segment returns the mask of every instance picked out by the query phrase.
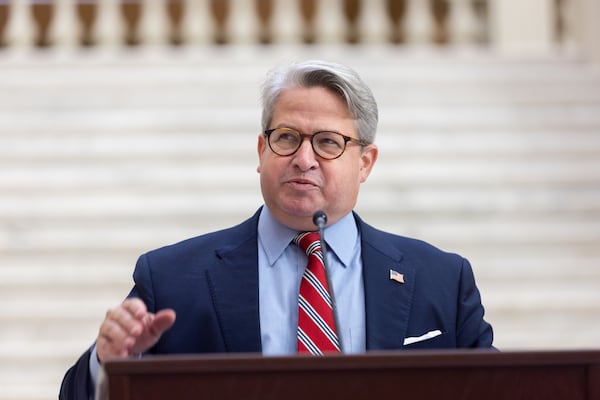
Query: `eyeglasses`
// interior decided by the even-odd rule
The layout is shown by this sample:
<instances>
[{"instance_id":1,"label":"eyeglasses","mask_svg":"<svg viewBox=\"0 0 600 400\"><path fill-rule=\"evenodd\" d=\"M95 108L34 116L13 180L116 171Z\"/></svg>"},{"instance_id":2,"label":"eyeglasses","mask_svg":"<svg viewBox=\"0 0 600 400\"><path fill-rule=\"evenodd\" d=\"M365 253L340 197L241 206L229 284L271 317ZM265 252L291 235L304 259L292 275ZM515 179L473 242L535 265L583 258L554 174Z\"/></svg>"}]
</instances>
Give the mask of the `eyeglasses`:
<instances>
[{"instance_id":1,"label":"eyeglasses","mask_svg":"<svg viewBox=\"0 0 600 400\"><path fill-rule=\"evenodd\" d=\"M369 145L365 141L359 140L336 132L326 131L320 131L311 135L303 134L291 128L277 128L263 131L267 139L269 146L274 153L281 156L290 156L297 152L303 142L304 138L309 138L314 152L319 156L324 159L330 160L338 158L344 153L347 143L350 142L363 146Z\"/></svg>"}]
</instances>

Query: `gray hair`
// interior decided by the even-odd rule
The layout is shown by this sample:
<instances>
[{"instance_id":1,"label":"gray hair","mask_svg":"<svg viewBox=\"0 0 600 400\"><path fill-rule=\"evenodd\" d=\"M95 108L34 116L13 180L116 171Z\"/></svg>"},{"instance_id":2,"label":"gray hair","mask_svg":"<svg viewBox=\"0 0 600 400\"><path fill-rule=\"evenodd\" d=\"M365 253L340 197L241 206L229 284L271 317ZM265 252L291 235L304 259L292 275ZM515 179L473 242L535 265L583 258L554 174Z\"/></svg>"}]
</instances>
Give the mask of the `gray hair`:
<instances>
[{"instance_id":1,"label":"gray hair","mask_svg":"<svg viewBox=\"0 0 600 400\"><path fill-rule=\"evenodd\" d=\"M277 67L269 72L262 88L262 130L269 129L277 99L284 90L295 87L323 87L339 95L346 102L349 111L353 115L360 139L368 143L374 143L378 120L378 111L375 99L370 89L355 71L345 65L317 60L313 60Z\"/></svg>"}]
</instances>

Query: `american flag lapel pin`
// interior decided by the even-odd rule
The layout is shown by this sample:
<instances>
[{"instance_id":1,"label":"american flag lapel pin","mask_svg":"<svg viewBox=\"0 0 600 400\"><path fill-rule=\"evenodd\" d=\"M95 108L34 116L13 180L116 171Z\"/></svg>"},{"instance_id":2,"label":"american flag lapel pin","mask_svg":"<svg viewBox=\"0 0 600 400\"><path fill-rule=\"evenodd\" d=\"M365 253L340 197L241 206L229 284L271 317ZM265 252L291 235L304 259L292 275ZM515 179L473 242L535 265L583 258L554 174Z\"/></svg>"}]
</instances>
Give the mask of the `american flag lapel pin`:
<instances>
[{"instance_id":1,"label":"american flag lapel pin","mask_svg":"<svg viewBox=\"0 0 600 400\"><path fill-rule=\"evenodd\" d=\"M392 269L390 269L389 273L390 271L389 279L397 282L401 284L403 284L405 283L404 279L404 275Z\"/></svg>"}]
</instances>

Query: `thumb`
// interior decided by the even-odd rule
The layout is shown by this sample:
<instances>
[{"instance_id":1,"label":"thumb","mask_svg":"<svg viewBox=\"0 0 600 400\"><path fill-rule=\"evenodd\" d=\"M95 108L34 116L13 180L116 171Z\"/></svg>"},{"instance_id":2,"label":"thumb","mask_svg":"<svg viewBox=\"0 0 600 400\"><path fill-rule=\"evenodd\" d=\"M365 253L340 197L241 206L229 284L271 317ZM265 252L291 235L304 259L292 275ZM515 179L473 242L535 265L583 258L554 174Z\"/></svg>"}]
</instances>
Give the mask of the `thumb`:
<instances>
[{"instance_id":1,"label":"thumb","mask_svg":"<svg viewBox=\"0 0 600 400\"><path fill-rule=\"evenodd\" d=\"M152 336L159 337L174 324L176 318L176 314L174 310L170 309L165 309L156 313L150 322L148 326L148 331Z\"/></svg>"}]
</instances>

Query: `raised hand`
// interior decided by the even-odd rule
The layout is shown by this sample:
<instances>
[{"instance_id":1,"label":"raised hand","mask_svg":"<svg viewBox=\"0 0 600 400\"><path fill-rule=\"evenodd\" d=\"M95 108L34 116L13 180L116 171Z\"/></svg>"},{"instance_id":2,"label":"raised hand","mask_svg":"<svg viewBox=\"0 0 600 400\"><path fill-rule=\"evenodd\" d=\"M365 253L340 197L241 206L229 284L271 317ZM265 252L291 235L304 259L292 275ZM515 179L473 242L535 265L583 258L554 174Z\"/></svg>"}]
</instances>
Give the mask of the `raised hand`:
<instances>
[{"instance_id":1,"label":"raised hand","mask_svg":"<svg viewBox=\"0 0 600 400\"><path fill-rule=\"evenodd\" d=\"M155 344L166 330L172 326L176 317L174 310L170 309L161 310L155 314L148 312L145 304L139 298L128 298L120 305L107 311L106 316L100 327L96 343L96 350L99 361L103 362L109 358L122 358L143 352Z\"/></svg>"}]
</instances>

